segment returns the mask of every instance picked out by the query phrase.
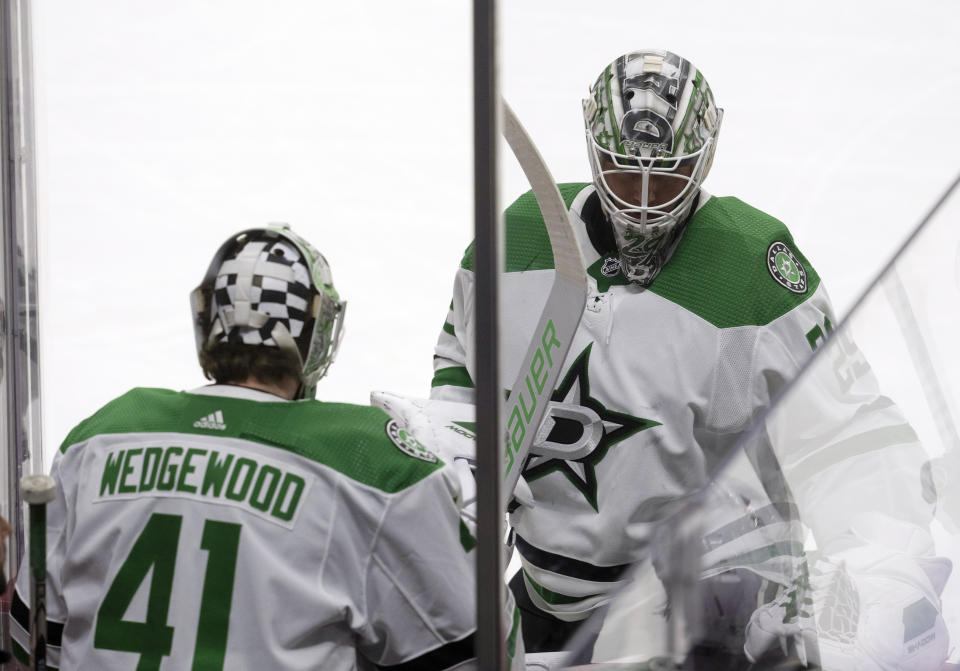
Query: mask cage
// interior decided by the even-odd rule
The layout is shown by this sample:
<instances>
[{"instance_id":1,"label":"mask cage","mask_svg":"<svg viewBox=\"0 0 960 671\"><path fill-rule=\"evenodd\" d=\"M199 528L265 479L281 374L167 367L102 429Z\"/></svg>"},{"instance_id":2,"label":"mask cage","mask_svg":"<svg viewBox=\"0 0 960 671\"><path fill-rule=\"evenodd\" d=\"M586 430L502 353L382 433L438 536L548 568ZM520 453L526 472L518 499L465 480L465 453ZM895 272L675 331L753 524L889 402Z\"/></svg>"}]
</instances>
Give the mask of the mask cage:
<instances>
[{"instance_id":1,"label":"mask cage","mask_svg":"<svg viewBox=\"0 0 960 671\"><path fill-rule=\"evenodd\" d=\"M617 234L646 235L657 234L682 222L688 213L710 168L722 119L723 110L717 110L718 118L712 133L699 149L689 154L670 156L662 152L648 156L618 153L601 145L593 135L585 113L585 129L590 164L598 194L604 209L615 226L622 230ZM631 202L619 196L608 180L609 175L626 175L639 178L641 182L640 203ZM661 203L648 204L650 178L684 181L683 186L677 194ZM689 176L677 171L688 165L694 166ZM613 167L605 167L602 162L605 158ZM649 146L643 146L643 150L649 151ZM584 101L585 112L588 101Z\"/></svg>"}]
</instances>

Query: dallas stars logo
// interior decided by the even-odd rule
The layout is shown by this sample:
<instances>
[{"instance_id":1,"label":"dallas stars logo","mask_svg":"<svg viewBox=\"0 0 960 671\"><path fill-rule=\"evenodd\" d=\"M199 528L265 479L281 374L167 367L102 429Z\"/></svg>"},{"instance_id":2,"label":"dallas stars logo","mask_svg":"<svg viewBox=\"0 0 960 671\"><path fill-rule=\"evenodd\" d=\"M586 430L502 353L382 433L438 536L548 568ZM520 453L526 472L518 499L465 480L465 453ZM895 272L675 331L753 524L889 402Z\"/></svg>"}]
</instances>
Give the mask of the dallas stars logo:
<instances>
[{"instance_id":1,"label":"dallas stars logo","mask_svg":"<svg viewBox=\"0 0 960 671\"><path fill-rule=\"evenodd\" d=\"M806 272L802 265L790 249L783 242L775 241L769 246L767 254L767 266L772 277L780 284L794 293L803 294L807 289Z\"/></svg>"},{"instance_id":2,"label":"dallas stars logo","mask_svg":"<svg viewBox=\"0 0 960 671\"><path fill-rule=\"evenodd\" d=\"M587 455L578 459L566 460L533 455L529 459L523 472L524 476L529 482L559 471L583 495L594 510L598 510L596 466L604 459L609 449L638 432L659 425L658 422L607 409L602 403L590 395L588 368L592 342L578 357L552 395L552 401L583 406L594 411L599 418L602 426L602 435L595 448ZM563 430L562 424L557 423L547 440L556 440L554 434Z\"/></svg>"}]
</instances>

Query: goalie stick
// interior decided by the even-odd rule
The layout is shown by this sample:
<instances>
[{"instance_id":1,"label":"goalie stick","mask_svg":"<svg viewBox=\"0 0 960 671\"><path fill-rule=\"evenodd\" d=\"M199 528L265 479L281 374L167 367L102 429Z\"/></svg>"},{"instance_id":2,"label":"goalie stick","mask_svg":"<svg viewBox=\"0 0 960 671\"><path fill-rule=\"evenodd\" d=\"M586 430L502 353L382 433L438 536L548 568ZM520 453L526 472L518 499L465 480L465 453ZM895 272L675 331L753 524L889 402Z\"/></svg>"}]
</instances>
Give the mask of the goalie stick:
<instances>
[{"instance_id":1,"label":"goalie stick","mask_svg":"<svg viewBox=\"0 0 960 671\"><path fill-rule=\"evenodd\" d=\"M47 668L46 653L47 638L46 623L46 505L55 499L56 493L56 485L52 477L42 474L31 474L23 477L20 487L23 499L29 505L29 566L31 579L30 624L30 647L29 654L31 671L42 671Z\"/></svg>"},{"instance_id":2,"label":"goalie stick","mask_svg":"<svg viewBox=\"0 0 960 671\"><path fill-rule=\"evenodd\" d=\"M576 234L570 224L567 209L548 167L531 139L508 104L503 100L503 134L529 182L542 214L554 255L555 278L534 333L505 405L506 433L504 452L504 476L501 494L505 505L511 498L539 428L546 415L550 400L583 312L587 295L586 272Z\"/></svg>"},{"instance_id":3,"label":"goalie stick","mask_svg":"<svg viewBox=\"0 0 960 671\"><path fill-rule=\"evenodd\" d=\"M500 390L497 339L483 344L478 337L478 356L485 353L492 368L477 380L478 451L477 458L478 491L477 618L476 652L480 669L501 670L506 656L501 618L504 602L502 526L505 506L512 499L521 471L545 412L583 311L586 298L586 275L575 234L570 226L566 206L542 157L510 107L501 99L502 132L528 180L539 205L554 253L555 279L502 414L497 411ZM477 286L477 314L490 317L496 334L496 278L499 273L494 244L497 235L481 235L481 221L488 224L498 215L482 203L495 203L495 139L490 132L497 127L495 109L491 104L477 124L476 152L478 177L477 276L488 267L490 287ZM477 46L495 44L492 27L493 3L476 2ZM489 70L479 66L477 107L491 99L498 100ZM484 445L494 447L494 454L478 453ZM488 392L481 393L481 380L491 385ZM501 433L500 417L506 417L506 431ZM489 422L492 430L487 436L483 422ZM505 432L504 453L498 449ZM514 611L515 626L520 612Z\"/></svg>"}]
</instances>

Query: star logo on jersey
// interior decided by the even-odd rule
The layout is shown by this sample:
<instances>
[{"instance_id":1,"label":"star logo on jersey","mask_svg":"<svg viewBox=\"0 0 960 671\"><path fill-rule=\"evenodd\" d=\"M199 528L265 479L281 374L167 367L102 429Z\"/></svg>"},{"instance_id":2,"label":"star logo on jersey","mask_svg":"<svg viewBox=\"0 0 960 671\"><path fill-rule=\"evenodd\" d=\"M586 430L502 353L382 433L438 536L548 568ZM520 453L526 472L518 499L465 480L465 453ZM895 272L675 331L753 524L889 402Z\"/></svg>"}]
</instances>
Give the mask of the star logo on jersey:
<instances>
[{"instance_id":1,"label":"star logo on jersey","mask_svg":"<svg viewBox=\"0 0 960 671\"><path fill-rule=\"evenodd\" d=\"M592 342L580 354L552 395L551 400L559 403L576 405L589 409L590 415L598 417L602 431L595 447L585 456L575 459L562 459L531 455L522 473L528 482L538 479L551 473L560 472L582 494L593 509L598 511L596 467L606 456L610 448L639 432L660 425L659 422L608 409L590 394L588 370ZM558 422L547 438L548 441L563 442L562 432L569 430L569 426ZM585 431L585 427L579 427L579 432ZM573 441L577 440L580 436L573 436Z\"/></svg>"},{"instance_id":2,"label":"star logo on jersey","mask_svg":"<svg viewBox=\"0 0 960 671\"><path fill-rule=\"evenodd\" d=\"M802 265L787 245L779 241L775 241L769 246L767 254L767 266L771 275L778 283L794 293L804 294L807 290L806 272Z\"/></svg>"}]
</instances>

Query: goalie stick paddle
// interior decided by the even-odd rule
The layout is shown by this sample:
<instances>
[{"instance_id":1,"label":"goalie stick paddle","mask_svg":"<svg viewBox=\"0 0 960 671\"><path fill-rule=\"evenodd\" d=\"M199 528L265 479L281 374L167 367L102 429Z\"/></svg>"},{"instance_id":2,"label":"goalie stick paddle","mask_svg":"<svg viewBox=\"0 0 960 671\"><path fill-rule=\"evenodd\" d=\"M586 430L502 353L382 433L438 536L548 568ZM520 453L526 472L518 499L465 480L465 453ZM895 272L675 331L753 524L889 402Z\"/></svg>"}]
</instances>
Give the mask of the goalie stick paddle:
<instances>
[{"instance_id":1,"label":"goalie stick paddle","mask_svg":"<svg viewBox=\"0 0 960 671\"><path fill-rule=\"evenodd\" d=\"M503 134L529 182L542 214L554 255L555 278L532 339L505 404L506 434L504 453L504 478L501 492L505 506L511 498L538 430L546 414L550 400L583 312L587 294L586 272L576 234L570 224L567 209L548 167L531 139L508 104L503 100Z\"/></svg>"}]
</instances>

